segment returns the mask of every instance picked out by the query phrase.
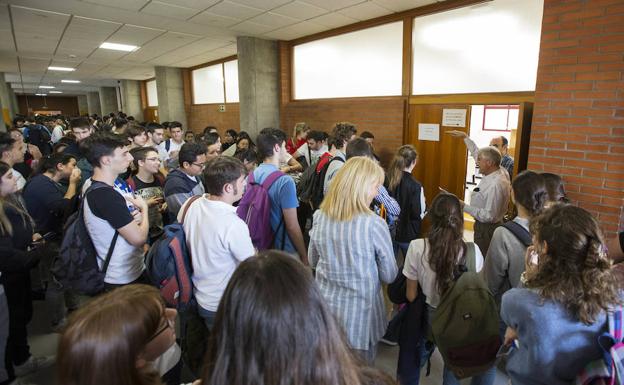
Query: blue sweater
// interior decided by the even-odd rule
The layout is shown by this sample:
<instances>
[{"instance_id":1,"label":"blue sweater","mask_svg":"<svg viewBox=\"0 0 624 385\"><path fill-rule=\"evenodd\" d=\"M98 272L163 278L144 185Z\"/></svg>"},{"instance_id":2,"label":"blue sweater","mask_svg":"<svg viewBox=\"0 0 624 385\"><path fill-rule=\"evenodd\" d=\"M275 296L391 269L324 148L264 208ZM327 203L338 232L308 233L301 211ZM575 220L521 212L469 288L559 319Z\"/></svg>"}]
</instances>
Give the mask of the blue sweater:
<instances>
[{"instance_id":1,"label":"blue sweater","mask_svg":"<svg viewBox=\"0 0 624 385\"><path fill-rule=\"evenodd\" d=\"M601 357L601 350L597 342L598 335L608 331L606 315L602 313L593 325L586 325L574 318L570 314L561 304L548 300L543 300L535 291L522 288L515 288L506 292L502 297L501 316L505 323L516 330L518 334L519 348L511 352L506 366L513 385L571 385L578 374L588 363Z\"/></svg>"}]
</instances>

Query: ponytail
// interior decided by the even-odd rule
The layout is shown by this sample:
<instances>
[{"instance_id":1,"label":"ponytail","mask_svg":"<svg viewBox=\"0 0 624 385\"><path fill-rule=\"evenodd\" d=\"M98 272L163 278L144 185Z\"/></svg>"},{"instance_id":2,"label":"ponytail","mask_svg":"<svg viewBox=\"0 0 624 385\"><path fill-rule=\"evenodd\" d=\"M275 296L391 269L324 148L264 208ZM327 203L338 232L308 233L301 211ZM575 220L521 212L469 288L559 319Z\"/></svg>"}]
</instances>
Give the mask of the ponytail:
<instances>
[{"instance_id":1,"label":"ponytail","mask_svg":"<svg viewBox=\"0 0 624 385\"><path fill-rule=\"evenodd\" d=\"M418 155L415 149L412 145L404 145L399 148L392 161L388 170L389 180L389 191L394 191L400 183L403 173L404 169L410 166L416 159Z\"/></svg>"}]
</instances>

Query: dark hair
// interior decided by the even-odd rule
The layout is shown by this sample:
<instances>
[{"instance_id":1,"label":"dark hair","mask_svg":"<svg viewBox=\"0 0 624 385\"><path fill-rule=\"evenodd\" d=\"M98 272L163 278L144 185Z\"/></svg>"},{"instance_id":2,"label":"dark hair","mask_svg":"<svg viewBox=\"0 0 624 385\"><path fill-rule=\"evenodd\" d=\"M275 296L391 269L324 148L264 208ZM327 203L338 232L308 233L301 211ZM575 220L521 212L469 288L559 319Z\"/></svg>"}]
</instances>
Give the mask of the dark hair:
<instances>
[{"instance_id":1,"label":"dark hair","mask_svg":"<svg viewBox=\"0 0 624 385\"><path fill-rule=\"evenodd\" d=\"M153 123L148 123L146 126L146 132L149 133L153 134L154 133L156 129L164 129L166 128L162 125L161 124L152 122Z\"/></svg>"},{"instance_id":2,"label":"dark hair","mask_svg":"<svg viewBox=\"0 0 624 385\"><path fill-rule=\"evenodd\" d=\"M5 152L11 151L12 148L16 140L12 138L8 132L0 132L0 157L2 157Z\"/></svg>"},{"instance_id":3,"label":"dark hair","mask_svg":"<svg viewBox=\"0 0 624 385\"><path fill-rule=\"evenodd\" d=\"M309 131L307 135L307 139L312 139L316 141L317 142L325 140L327 136L327 134L321 131L313 130L311 131Z\"/></svg>"},{"instance_id":4,"label":"dark hair","mask_svg":"<svg viewBox=\"0 0 624 385\"><path fill-rule=\"evenodd\" d=\"M241 135L239 135L236 141L236 145L238 149L238 144L243 140L247 140L249 145L249 148L255 147L255 143L253 142L251 138L248 134L243 132Z\"/></svg>"},{"instance_id":5,"label":"dark hair","mask_svg":"<svg viewBox=\"0 0 624 385\"><path fill-rule=\"evenodd\" d=\"M139 161L145 161L146 158L148 153L152 152L156 152L158 155L158 151L156 148L147 146L149 147L137 147L130 150L130 154L134 157L133 161L134 169L138 171L139 167Z\"/></svg>"},{"instance_id":6,"label":"dark hair","mask_svg":"<svg viewBox=\"0 0 624 385\"><path fill-rule=\"evenodd\" d=\"M233 129L227 129L226 132L226 134L229 134L236 142L237 136L238 138L238 133Z\"/></svg>"},{"instance_id":7,"label":"dark hair","mask_svg":"<svg viewBox=\"0 0 624 385\"><path fill-rule=\"evenodd\" d=\"M128 120L124 118L116 118L114 122L116 128L121 128L125 125L128 124Z\"/></svg>"},{"instance_id":8,"label":"dark hair","mask_svg":"<svg viewBox=\"0 0 624 385\"><path fill-rule=\"evenodd\" d=\"M13 124L14 126L17 125L17 122L24 122L26 121L24 117L20 116L16 116L13 120Z\"/></svg>"},{"instance_id":9,"label":"dark hair","mask_svg":"<svg viewBox=\"0 0 624 385\"><path fill-rule=\"evenodd\" d=\"M264 160L273 156L274 155L273 150L275 145L281 146L285 141L287 137L285 133L279 129L271 128L264 128L260 133L257 138L256 142L257 152L260 159ZM239 141L241 139L239 136Z\"/></svg>"},{"instance_id":10,"label":"dark hair","mask_svg":"<svg viewBox=\"0 0 624 385\"><path fill-rule=\"evenodd\" d=\"M218 196L222 195L224 186L229 183L235 183L238 178L242 175L246 175L246 170L242 162L236 158L227 156L223 156L214 158L207 162L206 167L203 172L203 177L205 189L208 194Z\"/></svg>"},{"instance_id":11,"label":"dark hair","mask_svg":"<svg viewBox=\"0 0 624 385\"><path fill-rule=\"evenodd\" d=\"M231 277L220 302L215 319L214 331L208 345L202 383L206 385L245 385L249 384L266 385L290 384L305 385L329 384L334 385L360 385L359 368L333 315L329 310L312 276L303 265L286 253L275 251L265 251L242 262ZM251 342L245 349L239 348L244 341Z\"/></svg>"},{"instance_id":12,"label":"dark hair","mask_svg":"<svg viewBox=\"0 0 624 385\"><path fill-rule=\"evenodd\" d=\"M392 161L388 170L388 187L389 191L394 191L399 184L403 176L404 169L410 166L417 158L418 154L414 146L410 145L404 145L399 148Z\"/></svg>"},{"instance_id":13,"label":"dark hair","mask_svg":"<svg viewBox=\"0 0 624 385\"><path fill-rule=\"evenodd\" d=\"M515 202L526 209L532 217L540 213L543 209L548 196L543 176L532 171L525 170L515 177L512 182L512 186Z\"/></svg>"},{"instance_id":14,"label":"dark hair","mask_svg":"<svg viewBox=\"0 0 624 385\"><path fill-rule=\"evenodd\" d=\"M203 130L203 132L201 132L205 135L208 134L211 130L215 130L219 131L218 130L216 127L212 126L206 126Z\"/></svg>"},{"instance_id":15,"label":"dark hair","mask_svg":"<svg viewBox=\"0 0 624 385\"><path fill-rule=\"evenodd\" d=\"M91 128L91 124L90 123L89 118L83 117L79 117L70 120L70 126L72 129L75 128L83 129L86 128Z\"/></svg>"},{"instance_id":16,"label":"dark hair","mask_svg":"<svg viewBox=\"0 0 624 385\"><path fill-rule=\"evenodd\" d=\"M246 161L250 163L253 162L257 162L257 155L256 151L250 148L242 150L239 150L235 152L234 156L242 162Z\"/></svg>"},{"instance_id":17,"label":"dark hair","mask_svg":"<svg viewBox=\"0 0 624 385\"><path fill-rule=\"evenodd\" d=\"M360 135L361 138L368 139L374 139L375 137L371 132L367 131L363 131Z\"/></svg>"},{"instance_id":18,"label":"dark hair","mask_svg":"<svg viewBox=\"0 0 624 385\"><path fill-rule=\"evenodd\" d=\"M428 254L429 265L436 274L437 286L440 295L443 295L450 285L454 277L459 271L459 266L465 263L466 252L467 248L463 240L463 226L464 224L463 213L459 199L455 195L444 193L439 193L433 201L428 214L431 220L431 227L427 237L430 250ZM459 264L456 257L461 254L463 255L462 260Z\"/></svg>"},{"instance_id":19,"label":"dark hair","mask_svg":"<svg viewBox=\"0 0 624 385\"><path fill-rule=\"evenodd\" d=\"M578 319L585 324L593 324L601 312L611 310L612 305L620 304L619 283L613 273L611 261L607 257L602 234L597 221L586 210L572 205L556 204L531 220L530 226L531 232L537 241L535 248L539 256L537 269L528 271L526 287L537 289L541 297L561 303L573 317ZM546 243L545 251L541 246L542 241Z\"/></svg>"},{"instance_id":20,"label":"dark hair","mask_svg":"<svg viewBox=\"0 0 624 385\"><path fill-rule=\"evenodd\" d=\"M360 138L356 138L348 143L346 149L346 160L356 156L363 156L373 158L373 153L370 145L364 138L358 137Z\"/></svg>"},{"instance_id":21,"label":"dark hair","mask_svg":"<svg viewBox=\"0 0 624 385\"><path fill-rule=\"evenodd\" d=\"M552 173L543 173L541 174L544 179L545 186L548 194L548 200L554 202L560 202L567 203L568 199L565 192L564 183L562 179L559 175Z\"/></svg>"},{"instance_id":22,"label":"dark hair","mask_svg":"<svg viewBox=\"0 0 624 385\"><path fill-rule=\"evenodd\" d=\"M180 122L176 121L170 121L172 122L168 122L168 129L170 130L177 127L182 128L182 124Z\"/></svg>"},{"instance_id":23,"label":"dark hair","mask_svg":"<svg viewBox=\"0 0 624 385\"><path fill-rule=\"evenodd\" d=\"M503 147L508 145L508 140L505 136L501 136L502 144Z\"/></svg>"},{"instance_id":24,"label":"dark hair","mask_svg":"<svg viewBox=\"0 0 624 385\"><path fill-rule=\"evenodd\" d=\"M203 143L187 143L183 144L179 152L179 163L180 167L183 167L184 162L190 164L196 161L196 158L201 155L207 154L207 146Z\"/></svg>"},{"instance_id":25,"label":"dark hair","mask_svg":"<svg viewBox=\"0 0 624 385\"><path fill-rule=\"evenodd\" d=\"M0 177L4 176L7 172L11 170L11 166L10 166L6 163L2 161L0 161Z\"/></svg>"},{"instance_id":26,"label":"dark hair","mask_svg":"<svg viewBox=\"0 0 624 385\"><path fill-rule=\"evenodd\" d=\"M206 132L204 135L204 140L207 146L209 146L215 144L220 138L219 134L217 133Z\"/></svg>"},{"instance_id":27,"label":"dark hair","mask_svg":"<svg viewBox=\"0 0 624 385\"><path fill-rule=\"evenodd\" d=\"M84 149L86 154L86 159L95 167L101 167L100 161L103 156L112 156L116 148L125 148L128 144L127 139L123 136L116 135L110 132L96 132L81 142L81 149Z\"/></svg>"},{"instance_id":28,"label":"dark hair","mask_svg":"<svg viewBox=\"0 0 624 385\"><path fill-rule=\"evenodd\" d=\"M76 157L74 155L61 153L53 153L46 156L41 159L39 165L38 169L38 173L42 173L47 172L56 173L58 164L67 165L72 159L76 160Z\"/></svg>"},{"instance_id":29,"label":"dark hair","mask_svg":"<svg viewBox=\"0 0 624 385\"><path fill-rule=\"evenodd\" d=\"M345 144L349 142L352 136L356 134L356 129L354 125L347 122L337 123L332 130L333 143L336 148L342 148Z\"/></svg>"},{"instance_id":30,"label":"dark hair","mask_svg":"<svg viewBox=\"0 0 624 385\"><path fill-rule=\"evenodd\" d=\"M145 133L146 133L146 131L144 127L139 125L130 125L126 128L125 133L129 139L133 139L134 137L139 136Z\"/></svg>"}]
</instances>

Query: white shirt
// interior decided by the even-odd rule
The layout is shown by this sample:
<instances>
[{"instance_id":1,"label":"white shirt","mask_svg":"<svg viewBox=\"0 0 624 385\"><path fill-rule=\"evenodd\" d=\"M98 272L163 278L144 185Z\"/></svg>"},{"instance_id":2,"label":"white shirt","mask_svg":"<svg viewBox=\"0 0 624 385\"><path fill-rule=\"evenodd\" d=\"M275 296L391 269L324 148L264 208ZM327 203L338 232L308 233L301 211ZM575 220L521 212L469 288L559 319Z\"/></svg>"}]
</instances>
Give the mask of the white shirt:
<instances>
[{"instance_id":1,"label":"white shirt","mask_svg":"<svg viewBox=\"0 0 624 385\"><path fill-rule=\"evenodd\" d=\"M183 141L180 143L175 142L173 139L168 139L163 141L159 144L157 148L158 148L159 156L161 157L161 161L166 161L170 159L170 153L174 151L179 151L185 142ZM169 150L166 149L167 143L168 140L170 144L169 146Z\"/></svg>"},{"instance_id":2,"label":"white shirt","mask_svg":"<svg viewBox=\"0 0 624 385\"><path fill-rule=\"evenodd\" d=\"M26 183L26 180L20 172L14 169L11 169L13 174L13 176L16 180L17 186L17 190L19 191L23 189Z\"/></svg>"},{"instance_id":3,"label":"white shirt","mask_svg":"<svg viewBox=\"0 0 624 385\"><path fill-rule=\"evenodd\" d=\"M507 210L510 197L510 184L508 175L506 170L499 168L499 169L483 177L478 185L471 194L470 205L466 204L463 211L473 216L478 221L484 223L496 223L501 222Z\"/></svg>"},{"instance_id":4,"label":"white shirt","mask_svg":"<svg viewBox=\"0 0 624 385\"><path fill-rule=\"evenodd\" d=\"M231 276L236 268L241 262L255 254L248 228L244 221L237 216L235 207L224 202L208 200L204 197L194 201L188 210L183 222L187 245L191 256L193 271L192 282L193 280L195 298L200 306L206 310L216 312L219 303ZM188 200L178 213L178 219L181 223L181 218Z\"/></svg>"},{"instance_id":5,"label":"white shirt","mask_svg":"<svg viewBox=\"0 0 624 385\"><path fill-rule=\"evenodd\" d=\"M294 154L295 158L299 157L304 156L309 166L310 165L317 161L320 156L324 153L328 151L328 146L324 145L318 150L314 150L308 151L309 147L307 142L306 142L296 150ZM310 154L311 156L312 159L310 159Z\"/></svg>"},{"instance_id":6,"label":"white shirt","mask_svg":"<svg viewBox=\"0 0 624 385\"><path fill-rule=\"evenodd\" d=\"M58 125L53 129L53 131L51 135L51 140L53 144L56 144L64 135L63 129L62 126Z\"/></svg>"},{"instance_id":7,"label":"white shirt","mask_svg":"<svg viewBox=\"0 0 624 385\"><path fill-rule=\"evenodd\" d=\"M403 272L406 277L411 280L418 281L422 290L426 297L426 303L435 308L438 306L441 298L437 285L437 274L432 268L429 263L429 255L431 248L426 239L416 239L411 242L408 249L405 261ZM475 252L475 262L476 272L480 272L483 266L484 259L478 245L474 244ZM427 244L427 253L425 253L425 244ZM458 255L457 260L461 259L461 255Z\"/></svg>"}]
</instances>

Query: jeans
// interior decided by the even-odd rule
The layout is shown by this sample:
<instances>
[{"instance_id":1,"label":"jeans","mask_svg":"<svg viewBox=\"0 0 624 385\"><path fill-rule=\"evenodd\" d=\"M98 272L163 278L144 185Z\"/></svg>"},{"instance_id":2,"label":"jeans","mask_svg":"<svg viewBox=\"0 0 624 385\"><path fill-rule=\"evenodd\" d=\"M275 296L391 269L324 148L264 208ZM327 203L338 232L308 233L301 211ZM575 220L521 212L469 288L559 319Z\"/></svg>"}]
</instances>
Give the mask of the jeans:
<instances>
[{"instance_id":1,"label":"jeans","mask_svg":"<svg viewBox=\"0 0 624 385\"><path fill-rule=\"evenodd\" d=\"M209 332L211 332L214 326L215 319L216 315L216 312L210 311L203 308L198 304L197 307L199 315L201 316L204 321L205 325Z\"/></svg>"},{"instance_id":2,"label":"jeans","mask_svg":"<svg viewBox=\"0 0 624 385\"><path fill-rule=\"evenodd\" d=\"M393 241L393 247L395 255L396 260L399 261L399 251L401 251L403 257L403 261L405 261L406 256L409 246L410 242L401 242Z\"/></svg>"}]
</instances>

